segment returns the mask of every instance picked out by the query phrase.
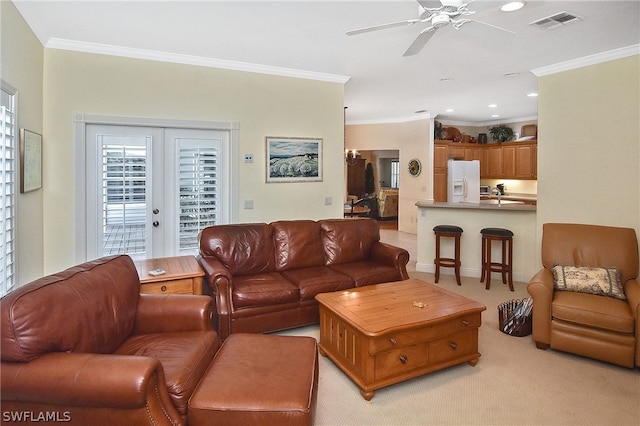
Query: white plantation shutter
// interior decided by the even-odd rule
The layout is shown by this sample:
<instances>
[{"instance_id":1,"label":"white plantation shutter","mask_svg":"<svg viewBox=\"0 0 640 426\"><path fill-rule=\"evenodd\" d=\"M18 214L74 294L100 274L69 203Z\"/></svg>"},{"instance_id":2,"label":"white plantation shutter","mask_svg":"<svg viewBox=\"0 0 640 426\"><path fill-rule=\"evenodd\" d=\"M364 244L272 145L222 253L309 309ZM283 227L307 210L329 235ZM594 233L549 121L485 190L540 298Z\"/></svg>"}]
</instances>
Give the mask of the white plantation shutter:
<instances>
[{"instance_id":1,"label":"white plantation shutter","mask_svg":"<svg viewBox=\"0 0 640 426\"><path fill-rule=\"evenodd\" d=\"M135 258L145 258L147 250L148 231L146 218L148 185L147 144L146 138L142 137L131 140L125 136L116 138L105 136L103 140L101 157L102 189L101 205L102 219L102 240L103 256L126 253Z\"/></svg>"},{"instance_id":2,"label":"white plantation shutter","mask_svg":"<svg viewBox=\"0 0 640 426\"><path fill-rule=\"evenodd\" d=\"M86 259L90 259L113 254L125 253L136 259L191 255L197 255L199 251L199 232L206 227L228 222L230 215L230 131L206 129L90 123L78 128L84 135L86 165L84 169L87 185L84 192L85 216ZM110 119L97 118L103 122Z\"/></svg>"},{"instance_id":3,"label":"white plantation shutter","mask_svg":"<svg viewBox=\"0 0 640 426\"><path fill-rule=\"evenodd\" d=\"M179 198L179 230L178 234L179 242L178 250L182 254L198 252L198 235L203 228L217 224L219 217L219 190L218 186L220 150L218 146L211 146L213 141L200 141L191 139L179 141L178 168Z\"/></svg>"},{"instance_id":4,"label":"white plantation shutter","mask_svg":"<svg viewBox=\"0 0 640 426\"><path fill-rule=\"evenodd\" d=\"M16 169L16 131L14 110L15 106L14 95L3 87L1 93L0 128L0 149L1 173L0 180L2 187L0 206L0 296L10 291L15 286L15 213Z\"/></svg>"}]
</instances>

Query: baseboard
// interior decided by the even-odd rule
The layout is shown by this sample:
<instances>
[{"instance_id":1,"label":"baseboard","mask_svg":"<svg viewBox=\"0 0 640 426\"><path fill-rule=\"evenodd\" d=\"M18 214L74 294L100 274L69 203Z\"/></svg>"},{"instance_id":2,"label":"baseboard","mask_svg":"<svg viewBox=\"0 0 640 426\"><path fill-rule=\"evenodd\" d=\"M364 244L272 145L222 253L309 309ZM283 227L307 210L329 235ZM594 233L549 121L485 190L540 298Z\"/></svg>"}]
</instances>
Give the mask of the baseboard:
<instances>
[{"instance_id":1,"label":"baseboard","mask_svg":"<svg viewBox=\"0 0 640 426\"><path fill-rule=\"evenodd\" d=\"M460 275L464 277L468 277L481 278L481 269L474 268L470 268L460 267ZM416 271L419 272L431 273L435 273L435 265L433 264L416 263ZM528 283L531 277L524 275L526 274L513 273L513 282L519 282ZM440 271L441 275L454 275L454 268L441 268Z\"/></svg>"}]
</instances>

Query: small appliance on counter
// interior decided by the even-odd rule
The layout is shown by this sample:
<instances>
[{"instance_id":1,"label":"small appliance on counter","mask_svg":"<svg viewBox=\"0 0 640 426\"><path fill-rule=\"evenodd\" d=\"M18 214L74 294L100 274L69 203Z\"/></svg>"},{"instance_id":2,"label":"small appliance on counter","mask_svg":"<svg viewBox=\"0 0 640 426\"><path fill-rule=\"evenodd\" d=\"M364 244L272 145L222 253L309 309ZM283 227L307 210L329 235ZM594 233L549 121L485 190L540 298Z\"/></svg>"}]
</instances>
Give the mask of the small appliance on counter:
<instances>
[{"instance_id":1,"label":"small appliance on counter","mask_svg":"<svg viewBox=\"0 0 640 426\"><path fill-rule=\"evenodd\" d=\"M480 185L480 196L490 196L491 194L491 187L488 185Z\"/></svg>"}]
</instances>

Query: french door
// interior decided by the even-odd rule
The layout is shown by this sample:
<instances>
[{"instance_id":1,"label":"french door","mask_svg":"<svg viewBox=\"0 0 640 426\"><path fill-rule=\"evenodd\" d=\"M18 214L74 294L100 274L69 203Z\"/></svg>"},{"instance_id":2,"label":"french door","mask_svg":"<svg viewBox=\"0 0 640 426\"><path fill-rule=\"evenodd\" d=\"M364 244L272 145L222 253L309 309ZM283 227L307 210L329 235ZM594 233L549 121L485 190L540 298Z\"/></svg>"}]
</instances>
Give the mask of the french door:
<instances>
[{"instance_id":1,"label":"french door","mask_svg":"<svg viewBox=\"0 0 640 426\"><path fill-rule=\"evenodd\" d=\"M193 254L198 253L198 234L204 227L229 221L228 162L229 131L91 124L86 126L86 246L89 259L125 252L135 259Z\"/></svg>"}]
</instances>

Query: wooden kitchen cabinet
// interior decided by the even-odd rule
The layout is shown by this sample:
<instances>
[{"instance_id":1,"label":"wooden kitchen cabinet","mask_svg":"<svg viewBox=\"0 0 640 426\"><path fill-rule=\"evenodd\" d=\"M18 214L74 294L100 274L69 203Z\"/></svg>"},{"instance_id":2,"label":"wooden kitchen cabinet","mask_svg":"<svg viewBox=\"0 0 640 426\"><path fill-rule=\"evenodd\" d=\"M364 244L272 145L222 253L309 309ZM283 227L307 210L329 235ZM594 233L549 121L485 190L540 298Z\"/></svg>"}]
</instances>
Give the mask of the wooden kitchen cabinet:
<instances>
[{"instance_id":1,"label":"wooden kitchen cabinet","mask_svg":"<svg viewBox=\"0 0 640 426\"><path fill-rule=\"evenodd\" d=\"M482 145L470 144L474 146L465 147L465 154L464 159L469 161L474 160L479 160L480 164L480 174L481 178L488 174L488 150Z\"/></svg>"},{"instance_id":2,"label":"wooden kitchen cabinet","mask_svg":"<svg viewBox=\"0 0 640 426\"><path fill-rule=\"evenodd\" d=\"M457 160L465 160L465 146L463 146L467 144L455 143L453 143L449 145L449 149L448 158L454 159Z\"/></svg>"},{"instance_id":3,"label":"wooden kitchen cabinet","mask_svg":"<svg viewBox=\"0 0 640 426\"><path fill-rule=\"evenodd\" d=\"M528 180L537 179L537 141L495 143L489 144L470 144L439 140L434 143L434 170L433 174L434 184L434 201L447 202L447 163L448 159L465 160L480 160L480 179L515 179Z\"/></svg>"},{"instance_id":4,"label":"wooden kitchen cabinet","mask_svg":"<svg viewBox=\"0 0 640 426\"><path fill-rule=\"evenodd\" d=\"M537 179L537 142L512 142L514 143L492 144L487 145L487 159L486 174L483 174L481 169L481 178L518 179Z\"/></svg>"},{"instance_id":5,"label":"wooden kitchen cabinet","mask_svg":"<svg viewBox=\"0 0 640 426\"><path fill-rule=\"evenodd\" d=\"M515 177L518 179L537 179L537 144L531 143L515 146Z\"/></svg>"},{"instance_id":6,"label":"wooden kitchen cabinet","mask_svg":"<svg viewBox=\"0 0 640 426\"><path fill-rule=\"evenodd\" d=\"M516 176L516 171L517 167L516 162L516 152L517 148L514 146L502 146L502 177L507 178Z\"/></svg>"},{"instance_id":7,"label":"wooden kitchen cabinet","mask_svg":"<svg viewBox=\"0 0 640 426\"><path fill-rule=\"evenodd\" d=\"M448 197L447 192L447 171L436 171L434 168L434 201L441 202L446 202Z\"/></svg>"},{"instance_id":8,"label":"wooden kitchen cabinet","mask_svg":"<svg viewBox=\"0 0 640 426\"><path fill-rule=\"evenodd\" d=\"M447 202L447 173L449 153L449 146L447 142L436 142L434 146L434 169L433 173L434 185L434 201L443 202Z\"/></svg>"},{"instance_id":9,"label":"wooden kitchen cabinet","mask_svg":"<svg viewBox=\"0 0 640 426\"><path fill-rule=\"evenodd\" d=\"M447 163L449 156L449 147L447 143L436 142L434 146L434 168L442 168L447 169Z\"/></svg>"},{"instance_id":10,"label":"wooden kitchen cabinet","mask_svg":"<svg viewBox=\"0 0 640 426\"><path fill-rule=\"evenodd\" d=\"M481 178L504 178L503 169L503 146L496 144L494 145L488 145L487 152L487 160L488 164L487 169L487 176L481 176Z\"/></svg>"}]
</instances>

